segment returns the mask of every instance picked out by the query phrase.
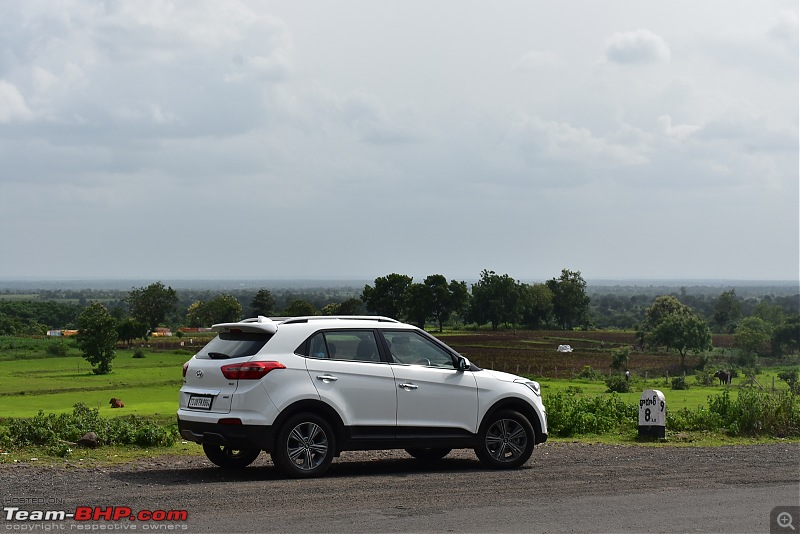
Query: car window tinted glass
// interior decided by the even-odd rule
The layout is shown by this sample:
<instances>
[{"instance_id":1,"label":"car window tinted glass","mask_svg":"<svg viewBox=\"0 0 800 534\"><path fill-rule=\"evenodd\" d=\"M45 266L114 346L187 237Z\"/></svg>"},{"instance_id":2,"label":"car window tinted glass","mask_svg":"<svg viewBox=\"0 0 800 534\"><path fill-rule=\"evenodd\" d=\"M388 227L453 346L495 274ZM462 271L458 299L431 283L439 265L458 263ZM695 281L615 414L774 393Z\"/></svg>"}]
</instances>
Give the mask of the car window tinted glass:
<instances>
[{"instance_id":1,"label":"car window tinted glass","mask_svg":"<svg viewBox=\"0 0 800 534\"><path fill-rule=\"evenodd\" d=\"M380 362L380 357L377 343L374 333L368 330L353 330L341 331L340 330L319 332L309 339L308 346L308 356L315 358L323 358L341 360Z\"/></svg>"},{"instance_id":2,"label":"car window tinted glass","mask_svg":"<svg viewBox=\"0 0 800 534\"><path fill-rule=\"evenodd\" d=\"M394 362L406 364L453 368L453 359L451 354L432 341L413 331L384 331L383 334L390 348Z\"/></svg>"},{"instance_id":3,"label":"car window tinted glass","mask_svg":"<svg viewBox=\"0 0 800 534\"><path fill-rule=\"evenodd\" d=\"M207 359L224 359L245 357L257 354L266 343L271 339L272 335L267 333L241 332L237 333L221 333L198 352L196 358Z\"/></svg>"}]
</instances>

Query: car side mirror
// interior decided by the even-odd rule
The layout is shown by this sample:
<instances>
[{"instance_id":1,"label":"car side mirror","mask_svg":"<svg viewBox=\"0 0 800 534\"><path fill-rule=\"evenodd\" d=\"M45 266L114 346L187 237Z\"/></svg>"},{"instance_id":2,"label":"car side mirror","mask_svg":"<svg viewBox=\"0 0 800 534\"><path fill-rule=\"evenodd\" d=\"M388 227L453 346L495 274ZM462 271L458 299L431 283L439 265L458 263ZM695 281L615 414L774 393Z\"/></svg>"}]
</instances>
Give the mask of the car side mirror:
<instances>
[{"instance_id":1,"label":"car side mirror","mask_svg":"<svg viewBox=\"0 0 800 534\"><path fill-rule=\"evenodd\" d=\"M460 371L465 371L470 369L471 368L471 364L468 359L462 356L458 356L457 365L457 369Z\"/></svg>"}]
</instances>

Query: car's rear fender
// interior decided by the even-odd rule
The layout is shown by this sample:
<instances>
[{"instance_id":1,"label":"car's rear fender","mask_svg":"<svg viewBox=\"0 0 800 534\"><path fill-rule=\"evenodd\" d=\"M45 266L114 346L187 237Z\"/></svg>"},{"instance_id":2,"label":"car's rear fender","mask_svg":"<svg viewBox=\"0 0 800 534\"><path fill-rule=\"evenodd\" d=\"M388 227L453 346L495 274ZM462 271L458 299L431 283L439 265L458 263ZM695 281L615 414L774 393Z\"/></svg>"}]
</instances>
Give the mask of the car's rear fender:
<instances>
[{"instance_id":1,"label":"car's rear fender","mask_svg":"<svg viewBox=\"0 0 800 534\"><path fill-rule=\"evenodd\" d=\"M273 435L277 435L284 422L293 415L303 412L314 413L324 418L331 426L335 432L336 456L342 450L346 437L345 427L340 416L334 408L327 404L319 400L311 399L305 399L296 402L284 408L274 422L272 427L277 430ZM270 443L269 451L274 449L274 443Z\"/></svg>"}]
</instances>

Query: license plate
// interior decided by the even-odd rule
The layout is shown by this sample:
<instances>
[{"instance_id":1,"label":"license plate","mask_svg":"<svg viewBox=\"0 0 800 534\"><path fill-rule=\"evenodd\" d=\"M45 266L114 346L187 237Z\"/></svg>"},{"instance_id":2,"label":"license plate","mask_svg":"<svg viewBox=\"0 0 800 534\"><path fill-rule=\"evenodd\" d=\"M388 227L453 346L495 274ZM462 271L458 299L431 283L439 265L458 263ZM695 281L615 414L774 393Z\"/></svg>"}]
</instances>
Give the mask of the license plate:
<instances>
[{"instance_id":1,"label":"license plate","mask_svg":"<svg viewBox=\"0 0 800 534\"><path fill-rule=\"evenodd\" d=\"M190 408L207 410L211 410L212 401L213 397L209 396L205 396L191 395L188 404L189 409Z\"/></svg>"}]
</instances>

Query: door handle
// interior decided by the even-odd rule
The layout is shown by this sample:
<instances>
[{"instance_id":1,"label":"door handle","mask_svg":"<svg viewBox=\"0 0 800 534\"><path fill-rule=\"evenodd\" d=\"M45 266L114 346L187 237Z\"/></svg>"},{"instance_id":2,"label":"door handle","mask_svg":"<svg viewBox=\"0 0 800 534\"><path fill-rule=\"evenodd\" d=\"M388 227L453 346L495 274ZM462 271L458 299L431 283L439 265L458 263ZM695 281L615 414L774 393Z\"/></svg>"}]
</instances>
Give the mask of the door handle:
<instances>
[{"instance_id":1,"label":"door handle","mask_svg":"<svg viewBox=\"0 0 800 534\"><path fill-rule=\"evenodd\" d=\"M335 376L328 374L325 374L321 375L317 375L317 379L327 383L328 382L332 382L337 380L339 379Z\"/></svg>"},{"instance_id":2,"label":"door handle","mask_svg":"<svg viewBox=\"0 0 800 534\"><path fill-rule=\"evenodd\" d=\"M398 384L399 389L400 388L411 390L418 389L418 386L412 383L402 383Z\"/></svg>"}]
</instances>

